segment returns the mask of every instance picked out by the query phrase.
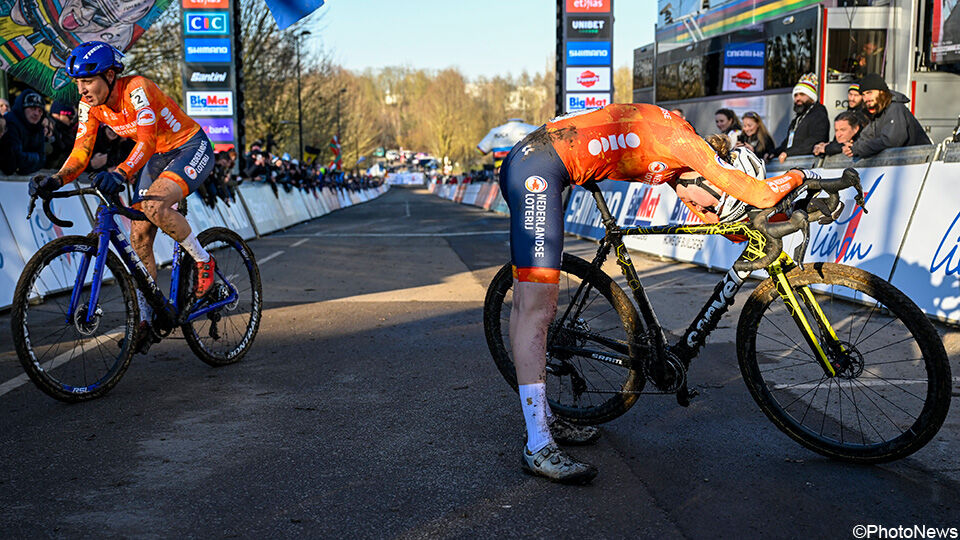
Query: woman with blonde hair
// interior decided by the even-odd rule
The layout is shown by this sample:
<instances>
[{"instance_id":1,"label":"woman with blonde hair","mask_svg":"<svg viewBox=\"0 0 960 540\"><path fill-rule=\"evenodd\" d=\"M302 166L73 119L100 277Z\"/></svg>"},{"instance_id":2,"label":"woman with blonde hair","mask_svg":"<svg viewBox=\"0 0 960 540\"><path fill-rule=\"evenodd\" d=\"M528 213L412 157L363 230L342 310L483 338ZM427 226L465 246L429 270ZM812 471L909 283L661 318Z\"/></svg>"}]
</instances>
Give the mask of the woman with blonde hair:
<instances>
[{"instance_id":1,"label":"woman with blonde hair","mask_svg":"<svg viewBox=\"0 0 960 540\"><path fill-rule=\"evenodd\" d=\"M774 142L758 113L752 111L745 113L742 117L742 133L739 138L737 146L749 146L752 151L758 156L766 159L768 154L772 153L775 146Z\"/></svg>"}]
</instances>

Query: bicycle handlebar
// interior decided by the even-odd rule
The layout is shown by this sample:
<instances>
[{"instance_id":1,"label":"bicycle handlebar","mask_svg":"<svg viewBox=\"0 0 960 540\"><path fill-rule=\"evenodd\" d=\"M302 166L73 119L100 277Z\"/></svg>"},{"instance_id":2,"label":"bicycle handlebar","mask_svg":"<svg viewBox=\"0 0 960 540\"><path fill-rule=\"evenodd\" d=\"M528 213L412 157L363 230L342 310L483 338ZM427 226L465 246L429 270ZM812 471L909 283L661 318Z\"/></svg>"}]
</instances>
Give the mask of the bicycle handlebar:
<instances>
[{"instance_id":1,"label":"bicycle handlebar","mask_svg":"<svg viewBox=\"0 0 960 540\"><path fill-rule=\"evenodd\" d=\"M146 216L141 212L128 207L124 205L117 194L111 195L104 194L94 187L83 188L72 191L60 191L52 193L49 197L43 198L43 210L48 219L55 225L65 228L70 228L75 224L71 221L67 220L63 220L55 216L50 206L53 199L65 198L74 196L93 195L97 196L107 204L116 210L117 213L133 221L147 221ZM37 196L31 198L28 208L27 219L30 219L35 207Z\"/></svg>"}]
</instances>

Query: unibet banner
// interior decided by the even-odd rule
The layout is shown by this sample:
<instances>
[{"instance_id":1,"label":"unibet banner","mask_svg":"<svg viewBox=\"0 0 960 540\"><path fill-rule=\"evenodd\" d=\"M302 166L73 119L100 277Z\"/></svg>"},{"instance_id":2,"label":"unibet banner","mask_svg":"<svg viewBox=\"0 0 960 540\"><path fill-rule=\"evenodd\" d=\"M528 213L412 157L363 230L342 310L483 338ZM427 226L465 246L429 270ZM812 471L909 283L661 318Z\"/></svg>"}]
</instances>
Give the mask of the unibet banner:
<instances>
[{"instance_id":1,"label":"unibet banner","mask_svg":"<svg viewBox=\"0 0 960 540\"><path fill-rule=\"evenodd\" d=\"M51 98L76 103L79 99L75 86L63 68L72 49L81 43L94 40L107 42L126 52L158 18L169 5L170 0L65 0L61 1L17 0L0 0L0 69Z\"/></svg>"}]
</instances>

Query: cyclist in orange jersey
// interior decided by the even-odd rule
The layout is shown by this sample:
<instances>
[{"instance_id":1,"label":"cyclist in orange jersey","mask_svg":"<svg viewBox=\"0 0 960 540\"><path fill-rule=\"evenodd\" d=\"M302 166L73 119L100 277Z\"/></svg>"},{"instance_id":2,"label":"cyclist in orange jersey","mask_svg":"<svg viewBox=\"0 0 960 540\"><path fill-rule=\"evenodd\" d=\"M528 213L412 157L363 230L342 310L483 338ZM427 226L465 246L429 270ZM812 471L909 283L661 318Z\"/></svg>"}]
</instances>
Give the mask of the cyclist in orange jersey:
<instances>
[{"instance_id":1,"label":"cyclist in orange jersey","mask_svg":"<svg viewBox=\"0 0 960 540\"><path fill-rule=\"evenodd\" d=\"M745 204L763 208L772 206L814 173L796 170L765 180L749 175L720 158L686 121L657 106L644 104L614 104L607 107L558 117L537 129L513 147L500 168L500 186L511 212L511 251L515 279L510 334L527 437L522 457L523 469L559 482L588 483L598 472L593 466L574 459L556 445L592 442L600 435L596 428L576 426L552 415L545 394L545 353L547 329L555 317L563 239L562 190L569 185L609 179L657 184L668 183L675 188L679 196L704 222L743 219Z\"/></svg>"},{"instance_id":2,"label":"cyclist in orange jersey","mask_svg":"<svg viewBox=\"0 0 960 540\"><path fill-rule=\"evenodd\" d=\"M138 76L119 76L123 70L122 53L106 42L85 42L75 48L66 63L67 73L76 81L81 98L78 108L79 125L73 150L59 172L46 177L38 176L30 182L30 195L44 197L77 178L88 164L100 124L106 124L119 135L135 140L136 144L127 159L116 168L96 174L92 182L101 192L112 195L121 192L125 183L136 182L131 206L142 210L149 221L131 222L131 244L153 278L157 274L153 245L158 227L177 241L197 264L196 295L201 298L210 290L214 280L215 261L200 244L185 217L175 210L175 205L200 186L213 169L215 163L212 145L198 124L188 117L175 102L148 79ZM143 316L142 326L149 326L152 310L138 290L138 298Z\"/></svg>"}]
</instances>

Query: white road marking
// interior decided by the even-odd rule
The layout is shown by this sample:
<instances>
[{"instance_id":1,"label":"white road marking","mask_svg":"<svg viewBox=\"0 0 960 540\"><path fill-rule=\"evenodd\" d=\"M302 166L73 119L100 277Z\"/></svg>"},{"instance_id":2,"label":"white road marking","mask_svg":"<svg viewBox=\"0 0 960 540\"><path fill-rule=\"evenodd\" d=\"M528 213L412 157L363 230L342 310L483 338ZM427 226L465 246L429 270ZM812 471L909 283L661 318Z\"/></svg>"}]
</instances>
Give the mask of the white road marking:
<instances>
[{"instance_id":1,"label":"white road marking","mask_svg":"<svg viewBox=\"0 0 960 540\"><path fill-rule=\"evenodd\" d=\"M300 246L301 245L308 241L311 238L307 237L309 238L304 238L294 243L290 246L291 248Z\"/></svg>"},{"instance_id":2,"label":"white road marking","mask_svg":"<svg viewBox=\"0 0 960 540\"><path fill-rule=\"evenodd\" d=\"M410 206L408 200L405 204L405 217L410 217L411 215L410 210Z\"/></svg>"},{"instance_id":3,"label":"white road marking","mask_svg":"<svg viewBox=\"0 0 960 540\"><path fill-rule=\"evenodd\" d=\"M109 339L113 339L123 335L123 327L117 327L109 332L91 339L78 345L72 349L61 354L54 358L48 365L44 362L44 367L45 371L50 371L64 364L75 357L78 349L82 355L84 347L91 344L95 346ZM0 396L1 396L21 386L30 380L26 373L0 384Z\"/></svg>"},{"instance_id":4,"label":"white road marking","mask_svg":"<svg viewBox=\"0 0 960 540\"><path fill-rule=\"evenodd\" d=\"M258 266L263 264L279 256L286 252L283 250L279 250L258 261L257 262Z\"/></svg>"}]
</instances>

